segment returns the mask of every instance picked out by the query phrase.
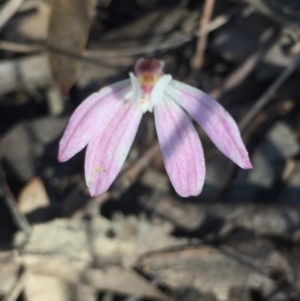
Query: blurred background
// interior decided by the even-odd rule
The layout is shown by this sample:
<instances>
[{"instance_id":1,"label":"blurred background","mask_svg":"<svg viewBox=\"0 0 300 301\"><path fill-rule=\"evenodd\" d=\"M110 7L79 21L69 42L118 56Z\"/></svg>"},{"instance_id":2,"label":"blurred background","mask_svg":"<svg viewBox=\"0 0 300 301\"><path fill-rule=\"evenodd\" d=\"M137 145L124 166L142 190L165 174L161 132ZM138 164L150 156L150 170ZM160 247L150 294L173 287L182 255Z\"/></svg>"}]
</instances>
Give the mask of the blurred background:
<instances>
[{"instance_id":1,"label":"blurred background","mask_svg":"<svg viewBox=\"0 0 300 301\"><path fill-rule=\"evenodd\" d=\"M209 301L235 300L256 301L283 301L300 300L300 112L300 0L6 0L0 2L0 219L0 300L11 301L77 300L82 301L148 300ZM217 99L230 113L239 125L253 165L253 170L242 170L219 152L199 126L195 124L203 145L207 167L205 185L201 196L186 199L179 197L173 189L166 174L157 141L152 113L145 114L132 148L121 174L107 193L92 199L87 190L83 174L84 150L64 164L57 161L58 142L73 111L87 96L103 87L128 77L137 59L152 57L166 61L165 72L174 78L199 88Z\"/></svg>"}]
</instances>

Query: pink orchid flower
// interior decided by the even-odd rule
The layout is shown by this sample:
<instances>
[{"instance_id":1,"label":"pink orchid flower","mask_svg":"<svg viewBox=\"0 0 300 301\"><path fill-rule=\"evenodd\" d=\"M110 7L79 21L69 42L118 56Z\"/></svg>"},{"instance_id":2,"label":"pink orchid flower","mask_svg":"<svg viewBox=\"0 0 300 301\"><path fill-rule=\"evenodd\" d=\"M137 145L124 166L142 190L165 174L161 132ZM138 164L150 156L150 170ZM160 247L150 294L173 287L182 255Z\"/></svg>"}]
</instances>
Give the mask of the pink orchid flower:
<instances>
[{"instance_id":1,"label":"pink orchid flower","mask_svg":"<svg viewBox=\"0 0 300 301\"><path fill-rule=\"evenodd\" d=\"M177 193L183 197L199 195L203 187L205 175L205 162L202 146L197 133L187 113L201 126L221 152L242 168L247 169L252 168L247 152L236 123L220 104L202 91L180 82L172 79L172 76L163 74L164 62L153 59L139 59L135 66L135 74L130 73L130 79L124 80L104 88L88 97L76 110L72 116L60 142L58 160L62 162L67 161L87 145L85 164L85 177L91 196L96 196L106 191L111 185L119 173L131 147L143 114L148 111L154 111L156 129L167 173Z\"/></svg>"}]
</instances>

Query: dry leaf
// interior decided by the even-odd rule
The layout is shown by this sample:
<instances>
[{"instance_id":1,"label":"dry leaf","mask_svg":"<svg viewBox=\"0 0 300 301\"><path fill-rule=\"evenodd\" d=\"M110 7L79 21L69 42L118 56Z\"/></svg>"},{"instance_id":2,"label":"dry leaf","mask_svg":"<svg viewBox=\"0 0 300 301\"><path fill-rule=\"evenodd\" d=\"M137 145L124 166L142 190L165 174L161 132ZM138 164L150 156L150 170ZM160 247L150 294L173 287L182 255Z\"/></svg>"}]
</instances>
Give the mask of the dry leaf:
<instances>
[{"instance_id":1,"label":"dry leaf","mask_svg":"<svg viewBox=\"0 0 300 301\"><path fill-rule=\"evenodd\" d=\"M48 37L47 41L48 47L48 53L50 64L54 77L64 94L68 94L69 90L76 80L81 64L81 58L85 48L88 36L91 18L89 12L94 3L94 0L88 0L84 1L80 0L52 0L52 8L50 20Z\"/></svg>"},{"instance_id":2,"label":"dry leaf","mask_svg":"<svg viewBox=\"0 0 300 301\"><path fill-rule=\"evenodd\" d=\"M228 300L230 290L236 287L244 287L248 289L259 290L264 296L268 296L276 287L276 283L270 275L270 271L281 271L284 276L291 277L292 273L291 267L285 257L274 248L272 244L266 240L262 239L242 241L226 245L221 245L217 247L204 245L193 248L167 252L159 252L146 255L137 266L146 272L163 280L166 285L174 289L179 289L183 287L191 286L200 291L207 293L212 293L220 300Z\"/></svg>"},{"instance_id":3,"label":"dry leaf","mask_svg":"<svg viewBox=\"0 0 300 301\"><path fill-rule=\"evenodd\" d=\"M20 270L20 266L18 263L14 263L14 261L15 255L13 251L8 252L2 251L0 253L0 298L2 301L1 296L6 295L11 291L18 281L18 278Z\"/></svg>"},{"instance_id":4,"label":"dry leaf","mask_svg":"<svg viewBox=\"0 0 300 301\"><path fill-rule=\"evenodd\" d=\"M79 220L57 219L47 223L39 224L33 226L31 235L24 249L24 253L21 255L23 264L32 263L37 263L41 260L50 259L63 263L68 263L75 267L82 268L89 266L95 261L95 257L102 261L121 263L123 266L130 267L136 262L140 255L153 251L159 250L163 248L175 247L186 242L186 239L173 237L171 234L173 228L169 223L152 220L151 223L144 218L136 218L132 216L126 217L120 215L114 217L113 222L101 216L93 218L89 225ZM17 246L22 238L20 231L14 239ZM114 238L106 234L113 231ZM95 254L91 254L90 249L95 249ZM91 230L87 232L87 227Z\"/></svg>"},{"instance_id":5,"label":"dry leaf","mask_svg":"<svg viewBox=\"0 0 300 301\"><path fill-rule=\"evenodd\" d=\"M124 268L116 266L110 266L103 269L86 269L82 270L73 268L69 265L65 265L54 261L49 261L45 262L41 262L37 265L27 266L30 272L39 275L46 275L59 278L71 284L82 284L82 283L94 288L99 291L112 291L119 294L130 295L138 297L144 297L152 299L170 301L171 299L162 294L158 289L131 269Z\"/></svg>"},{"instance_id":6,"label":"dry leaf","mask_svg":"<svg viewBox=\"0 0 300 301\"><path fill-rule=\"evenodd\" d=\"M44 185L42 181L39 177L34 177L22 190L18 198L19 208L24 214L27 214L39 208L46 207L49 205L49 199Z\"/></svg>"},{"instance_id":7,"label":"dry leaf","mask_svg":"<svg viewBox=\"0 0 300 301\"><path fill-rule=\"evenodd\" d=\"M76 289L75 291L75 286L59 278L51 276L41 275L36 275L28 272L25 285L24 296L27 301L41 301L39 300L48 301L69 301L76 300L75 295Z\"/></svg>"},{"instance_id":8,"label":"dry leaf","mask_svg":"<svg viewBox=\"0 0 300 301\"><path fill-rule=\"evenodd\" d=\"M41 1L36 1L36 5L35 9L28 11L21 17L16 17L10 20L3 30L4 40L6 40L18 43L40 43L45 41L47 37L47 33L49 24L50 12L50 6L47 2Z\"/></svg>"}]
</instances>

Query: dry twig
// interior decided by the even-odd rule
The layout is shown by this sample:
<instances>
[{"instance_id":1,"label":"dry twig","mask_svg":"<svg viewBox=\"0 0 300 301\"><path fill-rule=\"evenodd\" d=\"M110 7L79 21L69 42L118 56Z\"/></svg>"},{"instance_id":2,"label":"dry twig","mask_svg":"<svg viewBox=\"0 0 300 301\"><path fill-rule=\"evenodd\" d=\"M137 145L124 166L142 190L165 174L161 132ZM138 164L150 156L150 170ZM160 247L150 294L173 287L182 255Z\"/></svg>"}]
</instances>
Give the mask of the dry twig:
<instances>
[{"instance_id":1,"label":"dry twig","mask_svg":"<svg viewBox=\"0 0 300 301\"><path fill-rule=\"evenodd\" d=\"M204 59L204 54L206 47L207 43L207 39L208 29L212 14L215 2L215 0L206 0L204 6L202 18L200 19L199 26L199 36L202 36L198 40L196 51L192 64L194 69L198 70L202 67Z\"/></svg>"},{"instance_id":2,"label":"dry twig","mask_svg":"<svg viewBox=\"0 0 300 301\"><path fill-rule=\"evenodd\" d=\"M11 0L6 3L6 4L2 9L0 12L0 30L2 29L9 20L17 11L23 2L25 0Z\"/></svg>"},{"instance_id":3,"label":"dry twig","mask_svg":"<svg viewBox=\"0 0 300 301\"><path fill-rule=\"evenodd\" d=\"M30 53L44 50L44 49L43 45L32 45L23 43L19 43L7 41L0 41L0 49L5 51L9 51L19 53Z\"/></svg>"},{"instance_id":4,"label":"dry twig","mask_svg":"<svg viewBox=\"0 0 300 301\"><path fill-rule=\"evenodd\" d=\"M210 95L217 100L220 96L236 87L252 72L258 63L262 58L265 54L268 49L273 45L277 38L276 34L272 33L267 40L262 43L258 50L257 50L252 54L241 64L231 73L229 75L224 81L221 86L216 88L211 91Z\"/></svg>"},{"instance_id":5,"label":"dry twig","mask_svg":"<svg viewBox=\"0 0 300 301\"><path fill-rule=\"evenodd\" d=\"M9 291L5 297L4 296L3 301L16 301L19 297L24 288L27 278L27 273L25 270L20 276L18 280L14 286L11 291Z\"/></svg>"},{"instance_id":6,"label":"dry twig","mask_svg":"<svg viewBox=\"0 0 300 301\"><path fill-rule=\"evenodd\" d=\"M276 78L276 79L266 91L257 101L252 108L245 116L241 121L239 125L241 131L244 132L245 130L250 124L257 115L262 109L271 99L271 98L274 94L288 78L295 70L298 66L300 61L300 54L299 54L294 57L289 66Z\"/></svg>"},{"instance_id":7,"label":"dry twig","mask_svg":"<svg viewBox=\"0 0 300 301\"><path fill-rule=\"evenodd\" d=\"M2 166L0 166L0 197L2 197L8 209L11 214L14 221L17 227L25 234L26 238L30 237L31 229L30 224L26 218L23 214L19 209L12 193L6 181L4 171L2 170Z\"/></svg>"},{"instance_id":8,"label":"dry twig","mask_svg":"<svg viewBox=\"0 0 300 301\"><path fill-rule=\"evenodd\" d=\"M27 237L29 237L31 230L30 224L26 218L22 213L17 206L16 200L14 198L9 188L5 183L0 189L1 189L0 193L3 197L6 204L12 216L14 221L17 226L26 236Z\"/></svg>"}]
</instances>

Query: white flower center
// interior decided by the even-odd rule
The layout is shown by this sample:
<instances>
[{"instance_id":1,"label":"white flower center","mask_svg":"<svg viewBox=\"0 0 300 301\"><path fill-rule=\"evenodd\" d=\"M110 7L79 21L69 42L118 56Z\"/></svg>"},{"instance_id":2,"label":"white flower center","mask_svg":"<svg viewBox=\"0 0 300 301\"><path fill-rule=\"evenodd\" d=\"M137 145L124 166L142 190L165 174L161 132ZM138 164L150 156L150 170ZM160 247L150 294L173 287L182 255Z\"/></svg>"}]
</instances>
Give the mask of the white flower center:
<instances>
[{"instance_id":1,"label":"white flower center","mask_svg":"<svg viewBox=\"0 0 300 301\"><path fill-rule=\"evenodd\" d=\"M151 92L143 91L141 84L137 77L133 73L129 73L131 81L132 87L130 98L131 101L135 103L138 102L140 105L143 112L144 113L148 111L152 113L154 106L159 105L163 100L166 87L168 86L172 79L172 75L164 75L160 77L150 90Z\"/></svg>"}]
</instances>

